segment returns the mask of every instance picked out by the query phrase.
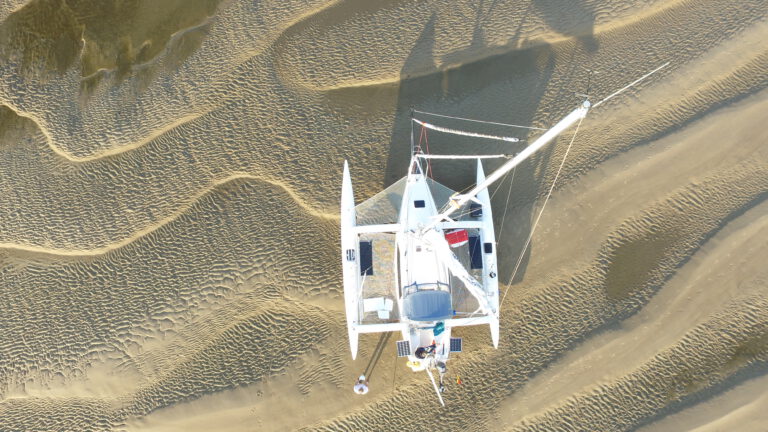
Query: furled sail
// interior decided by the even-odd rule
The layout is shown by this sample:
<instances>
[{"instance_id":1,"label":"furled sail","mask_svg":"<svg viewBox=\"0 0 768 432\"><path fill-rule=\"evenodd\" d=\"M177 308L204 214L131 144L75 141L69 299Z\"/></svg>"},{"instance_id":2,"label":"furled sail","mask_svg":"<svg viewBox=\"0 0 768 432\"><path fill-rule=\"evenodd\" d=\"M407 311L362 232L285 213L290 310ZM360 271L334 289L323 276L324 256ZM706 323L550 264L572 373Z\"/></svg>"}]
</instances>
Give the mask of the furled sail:
<instances>
[{"instance_id":1,"label":"furled sail","mask_svg":"<svg viewBox=\"0 0 768 432\"><path fill-rule=\"evenodd\" d=\"M510 142L519 142L520 140L514 137L503 136L493 135L464 131L437 126L426 122L415 119L411 119L416 123L424 127L441 132L458 135L480 138L492 139L505 141Z\"/></svg>"}]
</instances>

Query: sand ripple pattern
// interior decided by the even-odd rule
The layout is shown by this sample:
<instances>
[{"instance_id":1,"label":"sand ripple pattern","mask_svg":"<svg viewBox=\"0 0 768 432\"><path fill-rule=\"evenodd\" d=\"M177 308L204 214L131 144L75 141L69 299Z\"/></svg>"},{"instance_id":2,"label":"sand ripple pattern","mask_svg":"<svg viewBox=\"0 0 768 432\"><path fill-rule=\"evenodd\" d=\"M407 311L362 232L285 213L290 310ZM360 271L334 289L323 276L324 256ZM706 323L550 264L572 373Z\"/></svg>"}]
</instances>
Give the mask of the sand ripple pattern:
<instances>
[{"instance_id":1,"label":"sand ripple pattern","mask_svg":"<svg viewBox=\"0 0 768 432\"><path fill-rule=\"evenodd\" d=\"M253 1L110 1L31 0L2 2L0 12L0 430L416 430L439 414L441 430L592 431L710 429L759 430L766 402L756 391L768 373L768 201L768 14L765 1L688 0L455 2ZM492 350L486 329L460 329L467 349L451 361L450 370L465 382L444 394L449 410L441 411L425 378L411 374L387 348L374 372L368 397L352 395L349 385L369 360L376 338L363 337L357 362L349 359L341 299L337 220L340 168L349 159L358 200L369 197L403 175L409 140L408 108L545 127L573 108L587 87L587 68L595 71L589 91L595 101L667 60L672 66L587 117L516 281L509 275L565 149L567 136L516 171L509 201L507 179L492 198L502 233L499 240L502 282L509 282L499 350ZM450 164L434 172L454 188L472 181L472 164ZM467 152L466 141L431 133L430 146L442 153ZM520 145L484 143L487 153L520 151Z\"/></svg>"}]
</instances>

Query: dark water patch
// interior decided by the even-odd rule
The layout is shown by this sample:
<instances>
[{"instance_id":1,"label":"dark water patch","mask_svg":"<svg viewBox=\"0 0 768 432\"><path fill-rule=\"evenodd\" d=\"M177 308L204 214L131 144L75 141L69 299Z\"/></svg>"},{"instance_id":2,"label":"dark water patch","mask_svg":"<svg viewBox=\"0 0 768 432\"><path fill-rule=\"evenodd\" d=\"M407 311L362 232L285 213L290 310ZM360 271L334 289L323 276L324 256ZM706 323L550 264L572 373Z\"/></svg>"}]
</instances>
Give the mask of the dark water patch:
<instances>
[{"instance_id":1,"label":"dark water patch","mask_svg":"<svg viewBox=\"0 0 768 432\"><path fill-rule=\"evenodd\" d=\"M24 137L34 133L37 129L37 124L31 119L18 115L16 111L4 105L0 105L0 149L6 145L11 145L19 141Z\"/></svg>"},{"instance_id":2,"label":"dark water patch","mask_svg":"<svg viewBox=\"0 0 768 432\"><path fill-rule=\"evenodd\" d=\"M609 298L616 300L628 298L637 290L645 286L657 270L665 255L665 251L671 246L672 239L666 236L656 236L627 241L619 245L612 253L608 260L610 264L607 269L605 284L606 293Z\"/></svg>"},{"instance_id":3,"label":"dark water patch","mask_svg":"<svg viewBox=\"0 0 768 432\"><path fill-rule=\"evenodd\" d=\"M764 362L768 361L768 327L764 326L763 333L751 337L737 345L731 358L723 368L723 374L727 375L749 364L760 361Z\"/></svg>"},{"instance_id":4,"label":"dark water patch","mask_svg":"<svg viewBox=\"0 0 768 432\"><path fill-rule=\"evenodd\" d=\"M32 74L51 72L62 74L71 67L82 48L82 36L84 28L74 12L64 0L33 0L7 17L0 27L0 53L4 60L10 57L17 57L23 73Z\"/></svg>"},{"instance_id":5,"label":"dark water patch","mask_svg":"<svg viewBox=\"0 0 768 432\"><path fill-rule=\"evenodd\" d=\"M148 62L160 54L175 34L186 29L198 26L214 14L221 0L167 0L162 2L147 0L33 0L10 15L0 26L1 52L5 58L19 58L23 72L39 75L63 74L79 60L81 68L81 75L92 80L100 76L99 71L104 70L115 71L118 79L124 78L130 74L134 66ZM199 46L199 40L195 43L182 45L177 57L186 58Z\"/></svg>"}]
</instances>

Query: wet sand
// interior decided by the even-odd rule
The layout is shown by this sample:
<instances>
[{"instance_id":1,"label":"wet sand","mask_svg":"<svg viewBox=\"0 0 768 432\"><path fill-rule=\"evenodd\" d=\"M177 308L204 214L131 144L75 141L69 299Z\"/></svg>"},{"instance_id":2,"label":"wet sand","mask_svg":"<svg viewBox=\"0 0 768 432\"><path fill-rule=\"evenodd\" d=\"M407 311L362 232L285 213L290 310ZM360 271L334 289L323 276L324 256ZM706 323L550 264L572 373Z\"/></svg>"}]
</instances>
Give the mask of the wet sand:
<instances>
[{"instance_id":1,"label":"wet sand","mask_svg":"<svg viewBox=\"0 0 768 432\"><path fill-rule=\"evenodd\" d=\"M430 420L442 430L486 431L765 430L767 402L763 389L768 371L768 166L768 14L765 1L637 1L393 2L190 2L33 0L3 2L0 12L0 430L126 430L130 431L259 430L417 430ZM574 129L492 188L504 298L500 347L494 351L486 328L461 328L465 349L448 363L452 383L444 396L449 409L441 409L427 380L396 360L393 342L376 365L365 398L350 391L377 344L378 335L362 336L357 361L349 355L341 290L337 216L343 160L349 161L358 203L403 176L409 150L409 108L546 128L577 106L586 90L595 102L668 60L671 65L633 89L593 110L582 125L515 279L511 273L562 159ZM432 152L517 152L526 144L465 141L430 132ZM436 178L456 189L474 179L472 163L449 163L435 169ZM529 142L541 132L513 131ZM490 126L485 133L511 132Z\"/></svg>"}]
</instances>

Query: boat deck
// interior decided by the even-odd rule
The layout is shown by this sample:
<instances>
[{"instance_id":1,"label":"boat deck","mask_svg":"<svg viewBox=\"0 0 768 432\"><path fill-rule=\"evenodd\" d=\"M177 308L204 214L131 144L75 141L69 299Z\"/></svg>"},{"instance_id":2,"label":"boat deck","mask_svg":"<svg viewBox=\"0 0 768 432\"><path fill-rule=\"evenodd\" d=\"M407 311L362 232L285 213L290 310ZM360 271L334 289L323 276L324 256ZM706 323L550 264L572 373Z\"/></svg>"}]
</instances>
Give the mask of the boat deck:
<instances>
[{"instance_id":1,"label":"boat deck","mask_svg":"<svg viewBox=\"0 0 768 432\"><path fill-rule=\"evenodd\" d=\"M393 306L388 319L379 318L377 312L363 312L362 304L360 308L362 315L361 324L374 324L396 322L400 320L397 301L398 297L396 271L394 267L396 247L395 246L395 233L370 233L359 236L361 242L371 242L373 255L372 264L372 274L365 276L362 288L361 304L364 299L382 297L392 300ZM465 316L475 311L478 307L478 302L464 286L458 278L451 277L452 306L458 318ZM470 269L470 255L469 244L452 249L465 268ZM472 276L479 280L483 277L480 269L468 270ZM477 235L475 230L470 230L470 235Z\"/></svg>"},{"instance_id":2,"label":"boat deck","mask_svg":"<svg viewBox=\"0 0 768 432\"><path fill-rule=\"evenodd\" d=\"M393 307L388 319L379 319L377 312L362 312L362 305L360 309L363 316L361 322L365 324L396 322L400 319L397 306L396 277L393 265L395 250L395 233L374 233L360 235L360 241L370 241L372 245L372 275L365 275L362 287L362 299L381 297L393 300Z\"/></svg>"},{"instance_id":3,"label":"boat deck","mask_svg":"<svg viewBox=\"0 0 768 432\"><path fill-rule=\"evenodd\" d=\"M359 309L362 315L360 320L361 324L374 324L399 322L400 318L399 313L396 268L394 268L396 250L394 233L369 233L360 235L359 242L371 242L372 260L372 275L366 275L363 283ZM358 225L397 223L400 206L406 183L405 177L356 207ZM458 278L451 277L452 306L458 318L465 317L475 311L478 307L477 301ZM381 297L393 300L393 307L388 319L379 318L377 312L364 312L362 300ZM469 244L451 249L464 266L475 279L482 282L482 270L472 269ZM445 206L449 198L456 192L429 178L430 189L438 209ZM459 210L457 220L471 220L468 205ZM478 229L468 229L469 237L478 235Z\"/></svg>"}]
</instances>

